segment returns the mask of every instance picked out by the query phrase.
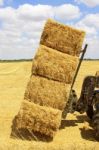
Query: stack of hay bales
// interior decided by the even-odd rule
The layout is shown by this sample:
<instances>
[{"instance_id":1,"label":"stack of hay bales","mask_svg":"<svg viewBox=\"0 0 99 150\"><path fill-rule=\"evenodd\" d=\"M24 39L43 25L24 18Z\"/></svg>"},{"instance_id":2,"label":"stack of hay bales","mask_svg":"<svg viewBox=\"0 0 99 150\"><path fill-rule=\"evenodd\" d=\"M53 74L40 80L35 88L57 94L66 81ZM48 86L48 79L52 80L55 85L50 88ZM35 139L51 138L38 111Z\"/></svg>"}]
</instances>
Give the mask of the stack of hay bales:
<instances>
[{"instance_id":1,"label":"stack of hay bales","mask_svg":"<svg viewBox=\"0 0 99 150\"><path fill-rule=\"evenodd\" d=\"M79 58L77 57L79 56L85 34L83 31L81 31L71 28L71 27L60 24L54 21L49 19L46 24L43 32L41 38L40 45L36 54L33 60L32 71L29 83L28 84L25 92L24 99L21 106L20 110L18 114L15 118L14 121L14 125L12 125L12 132L15 132L16 128L18 131L22 129L26 129L32 132L37 132L43 135L53 138L61 123L61 114L65 106L68 99L70 88L78 63Z\"/></svg>"}]
</instances>

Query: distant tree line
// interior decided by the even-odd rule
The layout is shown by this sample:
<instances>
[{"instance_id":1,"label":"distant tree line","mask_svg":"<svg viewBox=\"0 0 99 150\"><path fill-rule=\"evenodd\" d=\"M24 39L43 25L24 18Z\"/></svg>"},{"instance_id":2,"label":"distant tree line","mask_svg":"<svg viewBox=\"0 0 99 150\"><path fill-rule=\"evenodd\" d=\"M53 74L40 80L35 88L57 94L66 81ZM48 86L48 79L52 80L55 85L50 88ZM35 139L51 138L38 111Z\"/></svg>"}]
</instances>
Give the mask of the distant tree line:
<instances>
[{"instance_id":1,"label":"distant tree line","mask_svg":"<svg viewBox=\"0 0 99 150\"><path fill-rule=\"evenodd\" d=\"M0 62L21 62L28 61L32 61L32 59L20 59L8 60L4 60L0 59Z\"/></svg>"},{"instance_id":2,"label":"distant tree line","mask_svg":"<svg viewBox=\"0 0 99 150\"><path fill-rule=\"evenodd\" d=\"M32 59L20 59L8 60L4 60L0 59L0 62L21 62L28 61L32 61ZM99 61L99 59L97 59L85 58L84 61Z\"/></svg>"},{"instance_id":3,"label":"distant tree line","mask_svg":"<svg viewBox=\"0 0 99 150\"><path fill-rule=\"evenodd\" d=\"M88 58L84 58L85 61L99 61L99 59L94 59Z\"/></svg>"}]
</instances>

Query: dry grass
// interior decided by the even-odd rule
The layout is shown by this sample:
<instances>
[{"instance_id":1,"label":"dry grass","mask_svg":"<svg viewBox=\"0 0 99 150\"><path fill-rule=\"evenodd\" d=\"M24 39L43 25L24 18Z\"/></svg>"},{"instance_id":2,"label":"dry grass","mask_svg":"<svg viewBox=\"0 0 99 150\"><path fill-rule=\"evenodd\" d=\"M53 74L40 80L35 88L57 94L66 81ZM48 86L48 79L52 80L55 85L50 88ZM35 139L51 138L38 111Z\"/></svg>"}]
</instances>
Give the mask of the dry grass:
<instances>
[{"instance_id":1,"label":"dry grass","mask_svg":"<svg viewBox=\"0 0 99 150\"><path fill-rule=\"evenodd\" d=\"M44 30L42 34L40 43L43 45L47 46L52 48L63 52L74 56L79 56L80 51L82 47L82 43L84 39L85 33L85 32L78 30L75 29L71 27L58 23L53 20L49 19L46 24Z\"/></svg>"},{"instance_id":2,"label":"dry grass","mask_svg":"<svg viewBox=\"0 0 99 150\"><path fill-rule=\"evenodd\" d=\"M67 120L63 122L63 124L64 128L57 132L57 133L53 141L49 143L41 142L30 141L15 139L10 138L11 129L12 121L14 117L18 112L23 99L24 92L26 88L27 83L30 77L30 72L32 64L32 62L23 62L19 63L0 63L0 150L32 150L30 149L37 150L80 150L78 149L85 150L98 150L99 148L99 142L96 142L94 138L94 133L92 128L88 125L87 124L87 129L85 129L86 123L85 121L88 121L88 119L85 115L85 114L81 115L78 113L73 114L75 115L68 114L67 119ZM83 80L86 75L95 75L96 71L99 70L99 61L85 61L83 63L80 71L75 85L75 89L77 93L79 97L81 87Z\"/></svg>"},{"instance_id":3,"label":"dry grass","mask_svg":"<svg viewBox=\"0 0 99 150\"><path fill-rule=\"evenodd\" d=\"M45 78L37 76L32 76L27 86L26 91L24 97L24 99L28 100L35 103L36 104L38 104L42 106L46 106L58 109L63 110L63 109L65 106L65 104L68 99L70 87L70 85L64 83L56 82L58 81L49 80Z\"/></svg>"},{"instance_id":4,"label":"dry grass","mask_svg":"<svg viewBox=\"0 0 99 150\"><path fill-rule=\"evenodd\" d=\"M61 122L61 111L57 110L59 109L55 109L48 107L40 106L38 105L24 100L22 103L20 110L18 114L15 118L13 122L14 122L12 129L13 127L13 132L14 134L16 132L16 128L20 133L20 130L25 130L27 129L31 134L32 136L32 132L37 132L42 134L42 139L44 134L45 135L51 138L53 138L58 130L60 126ZM14 130L15 128L15 132Z\"/></svg>"},{"instance_id":5,"label":"dry grass","mask_svg":"<svg viewBox=\"0 0 99 150\"><path fill-rule=\"evenodd\" d=\"M63 82L70 84L71 83L77 66L78 62L78 57L76 57L66 54L60 52L47 47L42 45L39 46L41 47L39 47L36 55L34 59L33 58L32 72L33 74L38 75L49 78L50 79L58 81Z\"/></svg>"}]
</instances>

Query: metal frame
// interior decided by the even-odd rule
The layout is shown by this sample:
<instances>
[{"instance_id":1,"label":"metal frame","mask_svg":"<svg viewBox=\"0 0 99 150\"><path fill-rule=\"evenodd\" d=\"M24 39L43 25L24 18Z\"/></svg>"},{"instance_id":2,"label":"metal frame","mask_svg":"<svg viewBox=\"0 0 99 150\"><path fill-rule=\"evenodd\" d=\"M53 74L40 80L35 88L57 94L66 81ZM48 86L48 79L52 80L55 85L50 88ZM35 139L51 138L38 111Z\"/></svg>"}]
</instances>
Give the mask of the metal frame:
<instances>
[{"instance_id":1,"label":"metal frame","mask_svg":"<svg viewBox=\"0 0 99 150\"><path fill-rule=\"evenodd\" d=\"M66 105L62 113L62 118L65 119L67 115L69 108L70 106L71 108L72 102L72 97L71 97L74 84L78 74L80 67L86 52L88 45L86 44L84 48L81 52L82 52L82 54L80 58L80 60L75 73L71 86L69 94L69 98L67 103L66 104Z\"/></svg>"}]
</instances>

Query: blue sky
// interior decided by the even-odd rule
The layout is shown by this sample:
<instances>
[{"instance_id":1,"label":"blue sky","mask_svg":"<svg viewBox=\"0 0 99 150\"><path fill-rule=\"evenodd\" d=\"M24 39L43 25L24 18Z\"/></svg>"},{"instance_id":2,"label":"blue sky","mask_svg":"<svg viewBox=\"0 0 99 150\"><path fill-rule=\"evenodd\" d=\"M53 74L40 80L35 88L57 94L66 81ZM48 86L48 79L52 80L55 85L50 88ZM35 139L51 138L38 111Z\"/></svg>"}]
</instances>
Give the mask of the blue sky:
<instances>
[{"instance_id":1,"label":"blue sky","mask_svg":"<svg viewBox=\"0 0 99 150\"><path fill-rule=\"evenodd\" d=\"M0 0L0 59L26 59L33 58L39 44L39 40L46 20L49 18L53 18L54 19L65 24L67 24L76 28L85 30L86 32L86 37L84 43L88 43L89 44L88 49L86 54L86 58L99 58L99 48L98 50L99 44L99 0L46 0Z\"/></svg>"}]
</instances>

